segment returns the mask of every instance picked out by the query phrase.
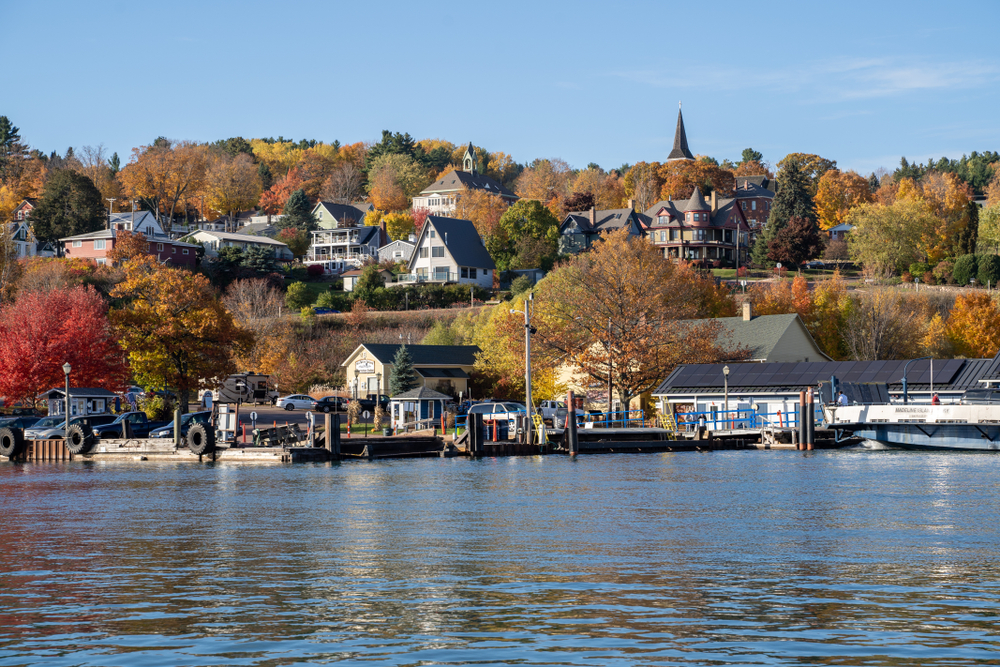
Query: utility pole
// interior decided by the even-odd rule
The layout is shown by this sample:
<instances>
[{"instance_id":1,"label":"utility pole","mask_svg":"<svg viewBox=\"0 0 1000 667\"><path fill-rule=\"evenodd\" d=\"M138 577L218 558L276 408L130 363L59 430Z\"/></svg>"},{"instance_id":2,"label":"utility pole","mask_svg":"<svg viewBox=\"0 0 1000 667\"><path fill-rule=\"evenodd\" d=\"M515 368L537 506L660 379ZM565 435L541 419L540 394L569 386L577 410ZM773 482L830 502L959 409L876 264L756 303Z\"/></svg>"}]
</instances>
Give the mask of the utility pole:
<instances>
[{"instance_id":1,"label":"utility pole","mask_svg":"<svg viewBox=\"0 0 1000 667\"><path fill-rule=\"evenodd\" d=\"M113 205L117 198L106 198L110 203L109 207L108 224L108 229L111 229L111 216L113 212Z\"/></svg>"},{"instance_id":2,"label":"utility pole","mask_svg":"<svg viewBox=\"0 0 1000 667\"><path fill-rule=\"evenodd\" d=\"M525 432L526 434L526 442L530 444L532 441L532 393L531 370L531 348L530 343L531 339L531 335L537 331L531 324L530 320L531 314L531 305L533 301L533 293L529 292L527 298L524 303L524 311L519 311L515 309L510 310L511 314L524 313L525 342L525 367L526 401L527 416Z\"/></svg>"}]
</instances>

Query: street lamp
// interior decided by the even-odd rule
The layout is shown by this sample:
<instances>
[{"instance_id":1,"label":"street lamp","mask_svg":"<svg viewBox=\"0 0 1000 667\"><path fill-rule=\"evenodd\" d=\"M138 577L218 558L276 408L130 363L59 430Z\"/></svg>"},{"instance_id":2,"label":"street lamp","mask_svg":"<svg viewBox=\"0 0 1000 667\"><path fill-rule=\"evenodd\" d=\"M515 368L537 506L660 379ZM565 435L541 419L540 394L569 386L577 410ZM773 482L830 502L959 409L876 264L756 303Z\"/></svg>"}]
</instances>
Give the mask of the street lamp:
<instances>
[{"instance_id":1,"label":"street lamp","mask_svg":"<svg viewBox=\"0 0 1000 667\"><path fill-rule=\"evenodd\" d=\"M530 323L531 307L533 300L533 292L529 292L524 303L524 311L513 309L509 310L511 314L524 314L525 342L525 371L526 405L527 415L525 431L525 442L532 443L532 394L531 371L531 335L537 331Z\"/></svg>"},{"instance_id":2,"label":"street lamp","mask_svg":"<svg viewBox=\"0 0 1000 667\"><path fill-rule=\"evenodd\" d=\"M70 390L69 377L71 370L71 365L67 362L62 365L65 376L65 424L64 437L68 436L70 416Z\"/></svg>"},{"instance_id":3,"label":"street lamp","mask_svg":"<svg viewBox=\"0 0 1000 667\"><path fill-rule=\"evenodd\" d=\"M728 376L730 372L728 365L723 367L724 381L724 423L728 416Z\"/></svg>"},{"instance_id":4,"label":"street lamp","mask_svg":"<svg viewBox=\"0 0 1000 667\"><path fill-rule=\"evenodd\" d=\"M356 367L355 371L354 390L354 396L356 402L358 399L358 392L359 378L360 372Z\"/></svg>"},{"instance_id":5,"label":"street lamp","mask_svg":"<svg viewBox=\"0 0 1000 667\"><path fill-rule=\"evenodd\" d=\"M381 380L382 374L380 373L376 373L377 383L377 394L380 402L381 396L382 387L381 384Z\"/></svg>"},{"instance_id":6,"label":"street lamp","mask_svg":"<svg viewBox=\"0 0 1000 667\"><path fill-rule=\"evenodd\" d=\"M904 366L903 376L901 381L903 394L903 403L908 405L908 395L907 372L908 366L915 361L930 359L932 358L928 356L908 360Z\"/></svg>"}]
</instances>

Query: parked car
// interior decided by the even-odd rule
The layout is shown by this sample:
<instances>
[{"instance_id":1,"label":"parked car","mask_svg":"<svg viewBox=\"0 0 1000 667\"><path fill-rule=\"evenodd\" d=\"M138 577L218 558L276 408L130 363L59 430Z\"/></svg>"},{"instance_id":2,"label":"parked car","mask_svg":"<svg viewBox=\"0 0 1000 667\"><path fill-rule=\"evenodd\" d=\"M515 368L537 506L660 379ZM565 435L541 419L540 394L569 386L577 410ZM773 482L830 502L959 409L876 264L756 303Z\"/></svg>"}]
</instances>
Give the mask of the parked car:
<instances>
[{"instance_id":1,"label":"parked car","mask_svg":"<svg viewBox=\"0 0 1000 667\"><path fill-rule=\"evenodd\" d=\"M363 411L364 410L374 410L377 404L381 404L383 410L387 410L391 399L388 395L369 394L364 398L357 399Z\"/></svg>"},{"instance_id":2,"label":"parked car","mask_svg":"<svg viewBox=\"0 0 1000 667\"><path fill-rule=\"evenodd\" d=\"M41 418L37 416L16 416L12 417L4 417L0 418L0 428L8 427L11 428L26 429L37 423Z\"/></svg>"},{"instance_id":3,"label":"parked car","mask_svg":"<svg viewBox=\"0 0 1000 667\"><path fill-rule=\"evenodd\" d=\"M149 421L145 412L133 411L122 414L112 423L95 427L93 431L96 437L105 439L125 437L124 430L126 421L129 425L130 437L141 438L149 437L150 431L165 426L166 421Z\"/></svg>"},{"instance_id":4,"label":"parked car","mask_svg":"<svg viewBox=\"0 0 1000 667\"><path fill-rule=\"evenodd\" d=\"M41 440L63 438L65 434L65 415L55 415L41 419L23 432L26 439ZM69 425L87 425L93 428L115 421L117 415L101 413L82 416L71 417Z\"/></svg>"},{"instance_id":5,"label":"parked car","mask_svg":"<svg viewBox=\"0 0 1000 667\"><path fill-rule=\"evenodd\" d=\"M527 414L527 410L524 405L514 402L492 402L490 403L482 403L474 405L469 409L468 415L481 414L483 415L484 420L501 420L505 419L513 421L516 416L520 414Z\"/></svg>"},{"instance_id":6,"label":"parked car","mask_svg":"<svg viewBox=\"0 0 1000 667\"><path fill-rule=\"evenodd\" d=\"M37 419L41 418L42 415L34 407L13 407L7 413L7 415L13 417L29 417L33 416Z\"/></svg>"},{"instance_id":7,"label":"parked car","mask_svg":"<svg viewBox=\"0 0 1000 667\"><path fill-rule=\"evenodd\" d=\"M182 415L180 429L182 438L186 437L189 427L195 423L208 424L211 422L212 411L201 411ZM151 431L149 435L150 438L166 438L173 437L174 427L174 422L172 421L165 425Z\"/></svg>"},{"instance_id":8,"label":"parked car","mask_svg":"<svg viewBox=\"0 0 1000 667\"><path fill-rule=\"evenodd\" d=\"M539 411L544 419L551 420L559 416L564 423L567 407L565 401L548 400L544 400L539 403ZM579 421L585 416L585 412L577 407L576 412ZM562 411L561 416L557 414L560 409Z\"/></svg>"},{"instance_id":9,"label":"parked car","mask_svg":"<svg viewBox=\"0 0 1000 667\"><path fill-rule=\"evenodd\" d=\"M313 410L316 406L316 400L307 395L301 394L297 394L279 398L276 405L278 408L282 408L289 411L298 409Z\"/></svg>"},{"instance_id":10,"label":"parked car","mask_svg":"<svg viewBox=\"0 0 1000 667\"><path fill-rule=\"evenodd\" d=\"M808 269L821 269L826 267L823 261L817 260L813 260L805 263L805 267Z\"/></svg>"},{"instance_id":11,"label":"parked car","mask_svg":"<svg viewBox=\"0 0 1000 667\"><path fill-rule=\"evenodd\" d=\"M346 412L348 404L348 400L338 396L328 396L322 398L316 402L315 408L316 410L324 413L337 412Z\"/></svg>"}]
</instances>

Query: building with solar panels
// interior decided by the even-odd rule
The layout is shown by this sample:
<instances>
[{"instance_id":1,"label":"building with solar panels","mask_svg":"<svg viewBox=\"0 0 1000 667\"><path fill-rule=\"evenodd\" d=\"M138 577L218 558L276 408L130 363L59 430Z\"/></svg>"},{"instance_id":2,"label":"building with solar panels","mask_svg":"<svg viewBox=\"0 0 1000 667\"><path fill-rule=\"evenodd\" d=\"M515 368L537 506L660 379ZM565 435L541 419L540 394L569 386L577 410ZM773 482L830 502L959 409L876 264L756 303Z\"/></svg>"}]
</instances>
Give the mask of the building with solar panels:
<instances>
[{"instance_id":1,"label":"building with solar panels","mask_svg":"<svg viewBox=\"0 0 1000 667\"><path fill-rule=\"evenodd\" d=\"M768 415L778 425L777 411L784 415L797 413L800 392L826 384L825 400L830 400L828 387L832 376L840 383L853 383L859 385L882 385L893 401L902 401L902 379L907 360L886 361L845 361L782 363L730 363L728 379L729 409ZM911 361L907 371L908 394L910 403L930 403L934 393L938 394L942 403L958 402L967 390L988 388L1000 384L1000 354L992 359L956 359ZM651 394L661 411L702 412L710 413L723 409L726 390L724 364L679 365Z\"/></svg>"}]
</instances>

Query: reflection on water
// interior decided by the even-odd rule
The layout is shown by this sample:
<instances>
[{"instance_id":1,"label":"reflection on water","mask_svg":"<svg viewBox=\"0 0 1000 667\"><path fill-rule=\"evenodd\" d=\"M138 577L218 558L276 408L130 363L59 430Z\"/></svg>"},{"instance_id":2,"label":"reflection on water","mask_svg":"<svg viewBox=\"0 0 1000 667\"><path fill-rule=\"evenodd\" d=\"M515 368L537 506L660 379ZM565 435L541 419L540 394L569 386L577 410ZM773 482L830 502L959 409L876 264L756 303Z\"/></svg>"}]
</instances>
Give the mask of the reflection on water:
<instances>
[{"instance_id":1,"label":"reflection on water","mask_svg":"<svg viewBox=\"0 0 1000 667\"><path fill-rule=\"evenodd\" d=\"M839 452L725 452L698 454L405 461L304 466L172 465L154 463L1 465L0 665L277 665L342 661L381 665L454 664L712 664L955 665L996 660L999 591L996 456L851 450Z\"/></svg>"}]
</instances>

